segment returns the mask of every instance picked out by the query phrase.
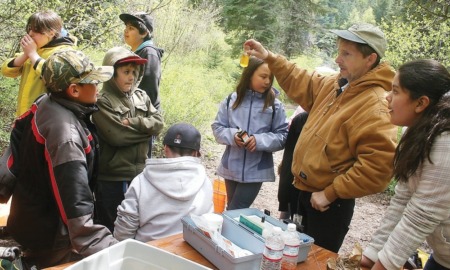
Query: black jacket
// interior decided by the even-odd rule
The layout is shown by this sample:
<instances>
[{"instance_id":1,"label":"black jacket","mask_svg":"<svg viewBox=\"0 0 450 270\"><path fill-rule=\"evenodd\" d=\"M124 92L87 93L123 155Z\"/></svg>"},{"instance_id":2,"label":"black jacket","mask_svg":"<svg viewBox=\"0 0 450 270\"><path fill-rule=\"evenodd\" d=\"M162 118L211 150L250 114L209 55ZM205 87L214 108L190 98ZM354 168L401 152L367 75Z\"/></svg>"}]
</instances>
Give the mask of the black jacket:
<instances>
[{"instance_id":1,"label":"black jacket","mask_svg":"<svg viewBox=\"0 0 450 270\"><path fill-rule=\"evenodd\" d=\"M139 88L145 91L150 98L154 107L158 110L160 110L160 104L159 87L161 76L161 59L163 55L164 50L148 44L142 48L141 48L134 52L141 57L148 60L147 64L145 64L145 68L144 72L143 77L138 87Z\"/></svg>"},{"instance_id":2,"label":"black jacket","mask_svg":"<svg viewBox=\"0 0 450 270\"><path fill-rule=\"evenodd\" d=\"M8 165L10 172L17 178L13 193L10 212L7 223L7 228L15 240L26 249L33 251L56 250L69 247L74 249L83 256L88 256L117 242L112 236L108 229L100 225L94 225L92 220L94 208L91 186L95 177L97 144L93 126L89 119L91 113L96 110L96 106L86 107L68 100L45 95L35 102L29 111L16 120L11 135L10 148L11 154Z\"/></svg>"}]
</instances>

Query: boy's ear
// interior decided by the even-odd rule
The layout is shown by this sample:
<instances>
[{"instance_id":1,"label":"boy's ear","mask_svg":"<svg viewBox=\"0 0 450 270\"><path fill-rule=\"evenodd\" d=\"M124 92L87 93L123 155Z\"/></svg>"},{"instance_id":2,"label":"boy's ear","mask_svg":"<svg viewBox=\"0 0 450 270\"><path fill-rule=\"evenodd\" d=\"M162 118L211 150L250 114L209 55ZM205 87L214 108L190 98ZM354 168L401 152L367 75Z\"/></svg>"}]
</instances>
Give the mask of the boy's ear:
<instances>
[{"instance_id":1,"label":"boy's ear","mask_svg":"<svg viewBox=\"0 0 450 270\"><path fill-rule=\"evenodd\" d=\"M76 84L70 84L66 91L68 96L72 98L76 98L75 99L79 97L80 92Z\"/></svg>"}]
</instances>

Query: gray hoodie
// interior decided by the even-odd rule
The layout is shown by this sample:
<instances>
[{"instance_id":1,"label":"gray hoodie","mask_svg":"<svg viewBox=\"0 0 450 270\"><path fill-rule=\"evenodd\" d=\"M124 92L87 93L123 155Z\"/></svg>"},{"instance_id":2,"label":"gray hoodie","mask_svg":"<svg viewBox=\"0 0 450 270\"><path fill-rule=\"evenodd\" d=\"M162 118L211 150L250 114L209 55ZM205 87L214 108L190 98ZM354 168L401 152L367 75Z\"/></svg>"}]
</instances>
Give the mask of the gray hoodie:
<instances>
[{"instance_id":1,"label":"gray hoodie","mask_svg":"<svg viewBox=\"0 0 450 270\"><path fill-rule=\"evenodd\" d=\"M145 242L183 232L181 218L190 214L200 215L213 211L213 192L212 185L201 162L200 158L188 156L183 157L155 159L147 159L145 170L133 180L121 204L118 208L118 215L115 222L114 235L116 239L121 240L132 238Z\"/></svg>"}]
</instances>

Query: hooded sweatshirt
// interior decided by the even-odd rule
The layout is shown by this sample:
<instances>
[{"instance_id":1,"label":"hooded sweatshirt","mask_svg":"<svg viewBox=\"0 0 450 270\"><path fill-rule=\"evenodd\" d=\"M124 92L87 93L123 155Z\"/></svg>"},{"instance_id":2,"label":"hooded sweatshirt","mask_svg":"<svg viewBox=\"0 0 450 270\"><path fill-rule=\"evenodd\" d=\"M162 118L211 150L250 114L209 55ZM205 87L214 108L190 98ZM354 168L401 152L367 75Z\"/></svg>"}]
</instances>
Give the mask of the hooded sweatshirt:
<instances>
[{"instance_id":1,"label":"hooded sweatshirt","mask_svg":"<svg viewBox=\"0 0 450 270\"><path fill-rule=\"evenodd\" d=\"M13 67L13 61L23 53L18 54L13 58L7 59L3 64L1 70L2 74L7 77L17 78L17 77L21 76L19 88L17 109L16 110L16 116L19 116L28 111L33 103L41 94L46 93L46 88L43 82L40 78L43 64L48 57L55 52L62 49L68 49L76 46L77 39L72 36L67 36L59 38L53 40L41 48L37 49L37 53L41 58L36 61L34 66L28 58L23 65L19 67Z\"/></svg>"},{"instance_id":2,"label":"hooded sweatshirt","mask_svg":"<svg viewBox=\"0 0 450 270\"><path fill-rule=\"evenodd\" d=\"M114 78L104 83L97 104L100 110L93 114L93 120L97 128L100 141L99 180L104 181L130 181L143 170L149 147L148 143L151 137L160 133L164 125L162 116L153 106L149 97L144 91L137 88L137 84L142 77L143 71L142 66L138 66L138 74L135 78L134 84L130 92L126 93L122 92L117 85ZM104 59L103 66L112 66L121 59L137 55L127 49L118 46L115 50L109 50ZM128 126L122 124L123 119L128 119L130 125Z\"/></svg>"},{"instance_id":3,"label":"hooded sweatshirt","mask_svg":"<svg viewBox=\"0 0 450 270\"><path fill-rule=\"evenodd\" d=\"M121 204L118 208L118 215L115 223L114 236L119 240L130 238L145 242L183 232L181 218L190 214L200 215L213 211L213 195L212 185L201 162L200 158L188 156L183 157L155 159L147 159L145 170L133 180Z\"/></svg>"},{"instance_id":4,"label":"hooded sweatshirt","mask_svg":"<svg viewBox=\"0 0 450 270\"><path fill-rule=\"evenodd\" d=\"M161 59L164 53L163 49L155 47L153 44L152 40L147 40L140 45L136 50L135 53L141 57L148 60L144 67L144 73L142 79L139 84L139 88L145 91L148 95L152 101L152 103L157 110L160 110L160 103L159 88L161 77Z\"/></svg>"}]
</instances>

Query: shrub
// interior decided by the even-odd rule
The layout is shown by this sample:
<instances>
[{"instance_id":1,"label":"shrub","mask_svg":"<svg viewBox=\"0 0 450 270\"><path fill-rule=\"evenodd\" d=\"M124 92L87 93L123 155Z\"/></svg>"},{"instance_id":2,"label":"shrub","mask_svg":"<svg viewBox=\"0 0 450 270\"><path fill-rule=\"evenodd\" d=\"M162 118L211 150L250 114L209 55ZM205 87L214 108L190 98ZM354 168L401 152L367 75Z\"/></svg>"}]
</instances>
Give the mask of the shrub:
<instances>
[{"instance_id":1,"label":"shrub","mask_svg":"<svg viewBox=\"0 0 450 270\"><path fill-rule=\"evenodd\" d=\"M171 61L163 70L160 88L161 101L164 120L166 125L160 137L164 135L167 128L176 123L181 122L186 122L195 126L203 134L210 134L210 126L214 119L218 109L218 105L228 94L234 90L235 82L231 75L238 68L233 61L224 57L220 58L221 66L214 67L207 61L213 59L202 52L197 53L193 53L188 56L171 56ZM154 156L161 156L162 152L161 140L158 140L155 145ZM211 139L207 136L204 136L203 143Z\"/></svg>"},{"instance_id":2,"label":"shrub","mask_svg":"<svg viewBox=\"0 0 450 270\"><path fill-rule=\"evenodd\" d=\"M0 78L0 133L0 147L1 153L9 144L11 127L14 120L17 101L18 89L19 84L18 79L7 78L2 76Z\"/></svg>"}]
</instances>

